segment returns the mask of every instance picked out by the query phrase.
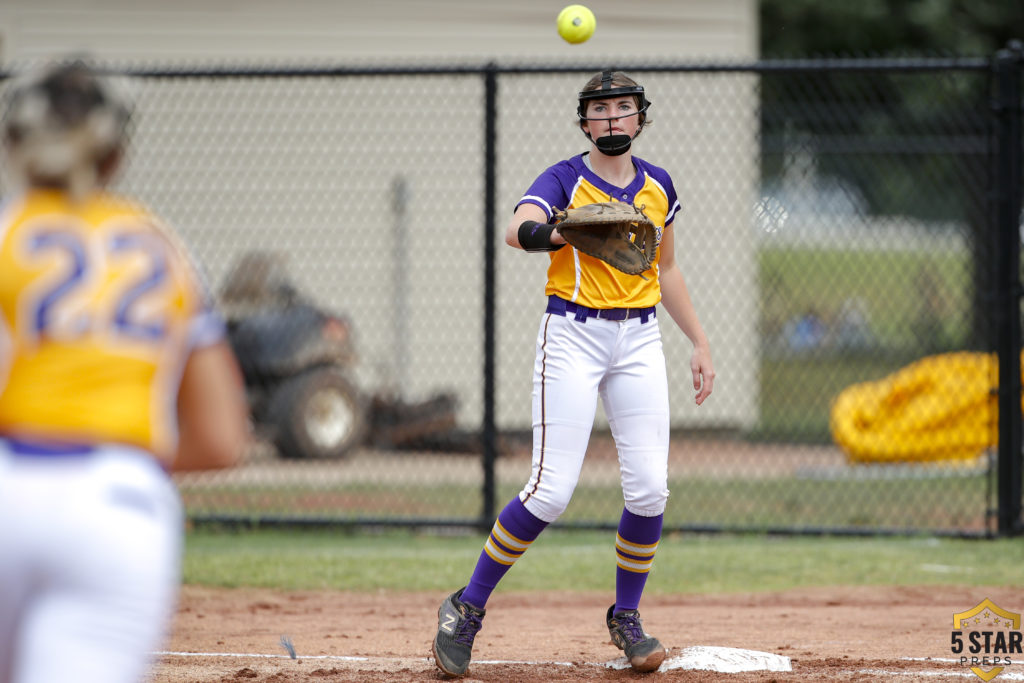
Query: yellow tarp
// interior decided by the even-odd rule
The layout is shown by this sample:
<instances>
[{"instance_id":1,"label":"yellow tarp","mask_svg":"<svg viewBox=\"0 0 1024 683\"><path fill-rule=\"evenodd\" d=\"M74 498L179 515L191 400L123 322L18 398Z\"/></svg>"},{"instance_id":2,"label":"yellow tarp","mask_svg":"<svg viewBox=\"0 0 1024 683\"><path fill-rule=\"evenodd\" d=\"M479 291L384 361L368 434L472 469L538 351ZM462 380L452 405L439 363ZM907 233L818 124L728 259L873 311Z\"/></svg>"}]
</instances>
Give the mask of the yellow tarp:
<instances>
[{"instance_id":1,"label":"yellow tarp","mask_svg":"<svg viewBox=\"0 0 1024 683\"><path fill-rule=\"evenodd\" d=\"M830 425L833 438L852 462L908 462L972 460L996 445L998 434L998 409L997 402L998 368L995 354L959 352L926 357L881 380L853 385L842 391L832 403Z\"/></svg>"}]
</instances>

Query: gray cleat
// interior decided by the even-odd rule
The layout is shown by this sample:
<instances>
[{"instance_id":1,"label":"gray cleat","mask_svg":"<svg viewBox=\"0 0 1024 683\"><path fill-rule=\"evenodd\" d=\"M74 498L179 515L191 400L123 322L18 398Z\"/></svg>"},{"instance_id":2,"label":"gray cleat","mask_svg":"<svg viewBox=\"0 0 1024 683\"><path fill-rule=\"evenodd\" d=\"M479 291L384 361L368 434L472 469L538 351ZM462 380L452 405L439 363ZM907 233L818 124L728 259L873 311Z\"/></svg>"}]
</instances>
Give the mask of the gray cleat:
<instances>
[{"instance_id":1,"label":"gray cleat","mask_svg":"<svg viewBox=\"0 0 1024 683\"><path fill-rule=\"evenodd\" d=\"M482 619L487 611L472 606L459 600L465 587L451 595L443 601L438 612L438 630L432 645L432 651L438 668L446 674L453 676L461 676L468 670L475 636L482 627Z\"/></svg>"},{"instance_id":2,"label":"gray cleat","mask_svg":"<svg viewBox=\"0 0 1024 683\"><path fill-rule=\"evenodd\" d=\"M612 641L619 649L623 650L633 670L640 672L650 672L658 669L666 657L666 650L657 639L645 633L637 610L627 610L613 614L614 604L608 609L606 620Z\"/></svg>"}]
</instances>

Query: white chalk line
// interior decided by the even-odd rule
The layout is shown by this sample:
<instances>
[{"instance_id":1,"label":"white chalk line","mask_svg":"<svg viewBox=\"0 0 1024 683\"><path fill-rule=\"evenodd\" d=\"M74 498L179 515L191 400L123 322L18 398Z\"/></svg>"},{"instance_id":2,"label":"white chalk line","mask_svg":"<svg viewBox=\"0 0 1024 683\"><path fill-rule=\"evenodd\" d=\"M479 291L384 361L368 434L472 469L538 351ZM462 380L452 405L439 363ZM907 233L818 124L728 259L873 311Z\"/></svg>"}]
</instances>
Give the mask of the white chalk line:
<instances>
[{"instance_id":1,"label":"white chalk line","mask_svg":"<svg viewBox=\"0 0 1024 683\"><path fill-rule=\"evenodd\" d=\"M850 669L849 673L890 677L911 676L944 678L977 678L972 671L928 670L918 670ZM321 660L351 662L371 662L381 664L417 661L433 665L433 659L429 657L418 657L398 658L333 655L303 655L295 658L305 660ZM252 653L158 651L154 655L168 657L209 657L275 659L293 659L288 655ZM474 664L482 665L555 666L571 667L580 665L568 662L508 660L474 660ZM581 665L618 669L628 667L624 657L605 663L585 663ZM904 657L899 661L958 663L959 659L947 658L924 658ZM1004 671L997 678L1001 680L1011 680L1024 681L1024 673L1008 672Z\"/></svg>"},{"instance_id":2,"label":"white chalk line","mask_svg":"<svg viewBox=\"0 0 1024 683\"><path fill-rule=\"evenodd\" d=\"M792 671L790 658L768 653L740 649L698 646L676 651L676 656L667 658L659 668L659 673L675 669L708 670L729 673L744 671ZM229 653L161 651L154 655L166 657L209 657L232 658L295 659L368 663L377 666L392 667L406 665L410 662L419 662L430 665L434 663L433 658L410 657L406 658L327 655L296 656L259 653ZM600 663L594 662L579 663L551 661L497 660L473 660L475 665L484 665L546 666L567 667L581 666L620 669L626 669L631 666L624 656L614 660Z\"/></svg>"},{"instance_id":3,"label":"white chalk line","mask_svg":"<svg viewBox=\"0 0 1024 683\"><path fill-rule=\"evenodd\" d=\"M152 654L159 656L190 657L210 657L243 658L288 659L293 659L288 655L252 653L196 652L157 651ZM304 655L295 659L325 659L345 661L371 661L370 657L328 655ZM390 661L384 658L377 658L377 661Z\"/></svg>"},{"instance_id":4,"label":"white chalk line","mask_svg":"<svg viewBox=\"0 0 1024 683\"><path fill-rule=\"evenodd\" d=\"M414 657L398 658L376 657L331 655L299 655L293 659L300 660L326 660L356 662L394 663L398 662L419 661L427 663L433 663L433 659L429 657ZM289 655L254 653L187 652L165 651L158 651L152 654L156 656L179 657L213 657L236 658L287 659L292 659ZM503 660L474 660L473 664L501 664L575 666L570 662L546 662Z\"/></svg>"}]
</instances>

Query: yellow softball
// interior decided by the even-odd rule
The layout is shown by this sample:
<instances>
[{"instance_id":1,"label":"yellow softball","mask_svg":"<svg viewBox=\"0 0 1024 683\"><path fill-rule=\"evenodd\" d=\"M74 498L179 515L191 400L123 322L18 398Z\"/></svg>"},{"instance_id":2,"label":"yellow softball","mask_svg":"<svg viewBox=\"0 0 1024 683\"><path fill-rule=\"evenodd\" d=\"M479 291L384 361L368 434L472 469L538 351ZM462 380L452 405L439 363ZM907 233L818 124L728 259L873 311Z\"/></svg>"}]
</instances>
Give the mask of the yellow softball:
<instances>
[{"instance_id":1,"label":"yellow softball","mask_svg":"<svg viewBox=\"0 0 1024 683\"><path fill-rule=\"evenodd\" d=\"M592 36L596 27L596 19L593 13L588 7L578 4L572 4L562 9L557 18L557 26L559 34L563 39L572 44L576 44L584 42Z\"/></svg>"}]
</instances>

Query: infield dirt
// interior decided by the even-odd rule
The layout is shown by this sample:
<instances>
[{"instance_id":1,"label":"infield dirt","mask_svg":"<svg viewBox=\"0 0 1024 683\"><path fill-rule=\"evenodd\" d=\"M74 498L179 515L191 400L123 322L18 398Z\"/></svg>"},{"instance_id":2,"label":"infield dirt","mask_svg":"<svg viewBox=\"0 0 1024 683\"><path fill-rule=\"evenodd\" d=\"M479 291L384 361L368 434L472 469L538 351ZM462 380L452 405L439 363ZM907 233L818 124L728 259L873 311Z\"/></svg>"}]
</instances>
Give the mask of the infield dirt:
<instances>
[{"instance_id":1,"label":"infield dirt","mask_svg":"<svg viewBox=\"0 0 1024 683\"><path fill-rule=\"evenodd\" d=\"M782 592L715 595L646 596L641 607L645 628L669 647L669 660L684 648L698 645L750 649L791 658L791 672L727 673L676 669L643 675L606 666L621 656L610 642L602 620L611 598L600 593L496 593L489 603L483 631L477 636L473 664L463 681L683 680L746 683L752 681L904 681L981 680L955 660L950 650L953 613L966 611L987 598L1011 612L1024 608L1024 594L1018 587L986 588L947 586L907 587L816 587ZM225 589L185 586L167 652L158 657L152 683L217 682L433 681L442 679L428 651L436 628L436 610L444 594L416 593L284 592L260 589ZM1024 666L1016 662L994 680L1021 680ZM281 644L282 635L293 641L297 657L291 660Z\"/></svg>"}]
</instances>

